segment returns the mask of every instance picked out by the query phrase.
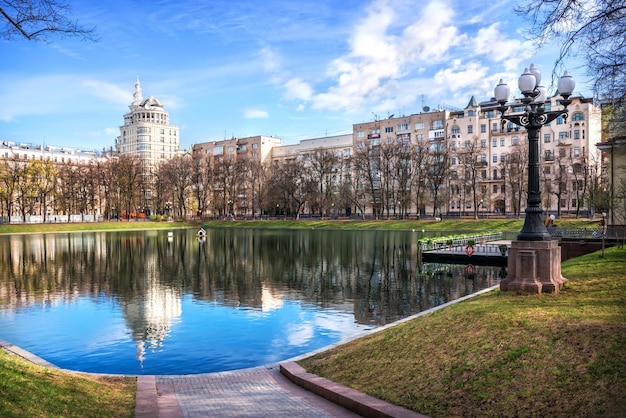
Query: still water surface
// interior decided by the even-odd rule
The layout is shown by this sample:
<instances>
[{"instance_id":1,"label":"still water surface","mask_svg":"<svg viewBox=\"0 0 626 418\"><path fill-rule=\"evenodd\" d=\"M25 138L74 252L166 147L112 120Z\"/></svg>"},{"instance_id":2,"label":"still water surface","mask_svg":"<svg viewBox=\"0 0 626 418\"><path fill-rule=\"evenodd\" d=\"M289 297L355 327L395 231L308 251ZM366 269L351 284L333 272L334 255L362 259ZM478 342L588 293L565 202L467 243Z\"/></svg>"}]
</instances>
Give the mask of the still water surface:
<instances>
[{"instance_id":1,"label":"still water surface","mask_svg":"<svg viewBox=\"0 0 626 418\"><path fill-rule=\"evenodd\" d=\"M123 374L185 374L224 371L268 364L309 352L496 284L500 280L501 268L476 266L472 276L463 265L419 264L415 233L407 231L366 231L209 229L206 240L198 241L195 230L155 231L96 232L0 236L0 338L17 345L63 368L91 372Z\"/></svg>"}]
</instances>

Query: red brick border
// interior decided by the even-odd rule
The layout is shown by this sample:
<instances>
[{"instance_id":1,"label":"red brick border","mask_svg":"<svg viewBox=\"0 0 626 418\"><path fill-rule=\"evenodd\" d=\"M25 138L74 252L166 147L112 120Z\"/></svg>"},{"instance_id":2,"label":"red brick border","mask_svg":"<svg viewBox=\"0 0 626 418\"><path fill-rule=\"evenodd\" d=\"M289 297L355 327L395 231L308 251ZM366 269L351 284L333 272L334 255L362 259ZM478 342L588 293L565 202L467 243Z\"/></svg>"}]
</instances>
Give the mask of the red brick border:
<instances>
[{"instance_id":1,"label":"red brick border","mask_svg":"<svg viewBox=\"0 0 626 418\"><path fill-rule=\"evenodd\" d=\"M345 408L362 416L368 418L427 418L427 416L418 413L399 406L394 405L316 375L309 373L295 362L280 363L280 372L294 383Z\"/></svg>"}]
</instances>

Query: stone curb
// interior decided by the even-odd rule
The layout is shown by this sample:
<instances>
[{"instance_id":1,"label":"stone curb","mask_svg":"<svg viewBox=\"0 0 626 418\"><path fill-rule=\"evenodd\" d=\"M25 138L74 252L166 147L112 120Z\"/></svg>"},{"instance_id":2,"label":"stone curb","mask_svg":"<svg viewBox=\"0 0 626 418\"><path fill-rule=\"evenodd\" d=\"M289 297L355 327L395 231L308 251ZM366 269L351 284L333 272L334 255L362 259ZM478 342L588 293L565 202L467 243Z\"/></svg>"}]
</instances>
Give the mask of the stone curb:
<instances>
[{"instance_id":1,"label":"stone curb","mask_svg":"<svg viewBox=\"0 0 626 418\"><path fill-rule=\"evenodd\" d=\"M328 400L364 417L369 418L427 418L427 416L420 414L399 406L394 405L316 375L306 372L306 370L294 362L280 363L280 372L294 383Z\"/></svg>"}]
</instances>

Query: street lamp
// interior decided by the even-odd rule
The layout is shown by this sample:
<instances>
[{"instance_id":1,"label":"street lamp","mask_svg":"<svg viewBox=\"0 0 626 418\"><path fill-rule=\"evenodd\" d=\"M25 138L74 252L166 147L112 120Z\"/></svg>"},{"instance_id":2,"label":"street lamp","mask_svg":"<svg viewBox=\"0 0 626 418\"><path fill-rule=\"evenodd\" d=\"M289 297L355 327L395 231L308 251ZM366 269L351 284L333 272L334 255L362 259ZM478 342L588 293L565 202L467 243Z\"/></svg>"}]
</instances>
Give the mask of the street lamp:
<instances>
[{"instance_id":1,"label":"street lamp","mask_svg":"<svg viewBox=\"0 0 626 418\"><path fill-rule=\"evenodd\" d=\"M496 100L500 105L498 110L501 114L502 125L508 121L518 126L526 128L528 135L529 150L528 173L528 193L524 224L516 239L523 241L541 241L550 240L551 238L542 219L541 198L539 179L539 134L541 127L561 116L566 119L568 114L567 107L571 102L570 98L575 86L575 81L566 71L558 82L558 92L563 98L559 103L564 106L563 110L553 111L545 111L544 104L547 98L547 91L541 84L541 73L532 63L519 78L518 85L524 97L520 100L525 106L523 114L511 115L504 114L515 105L506 105L511 90L501 79L494 91Z\"/></svg>"}]
</instances>

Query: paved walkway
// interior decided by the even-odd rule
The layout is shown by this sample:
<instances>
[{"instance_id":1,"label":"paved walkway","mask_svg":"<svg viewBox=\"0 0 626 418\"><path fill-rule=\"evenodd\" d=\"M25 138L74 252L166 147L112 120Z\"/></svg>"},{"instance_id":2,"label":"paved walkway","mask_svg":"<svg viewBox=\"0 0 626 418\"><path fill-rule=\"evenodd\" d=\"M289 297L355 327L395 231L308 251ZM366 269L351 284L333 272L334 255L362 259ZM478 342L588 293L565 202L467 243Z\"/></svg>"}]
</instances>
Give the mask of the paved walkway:
<instances>
[{"instance_id":1,"label":"paved walkway","mask_svg":"<svg viewBox=\"0 0 626 418\"><path fill-rule=\"evenodd\" d=\"M360 416L293 383L280 373L278 365L258 368L218 373L180 376L138 376L136 418L172 417L278 417L293 418L356 417Z\"/></svg>"},{"instance_id":2,"label":"paved walkway","mask_svg":"<svg viewBox=\"0 0 626 418\"><path fill-rule=\"evenodd\" d=\"M236 371L207 374L172 376L138 376L135 418L229 417L246 418L266 417L307 418L391 417L414 418L424 418L424 416L308 373L294 362L287 362L283 364Z\"/></svg>"}]
</instances>

